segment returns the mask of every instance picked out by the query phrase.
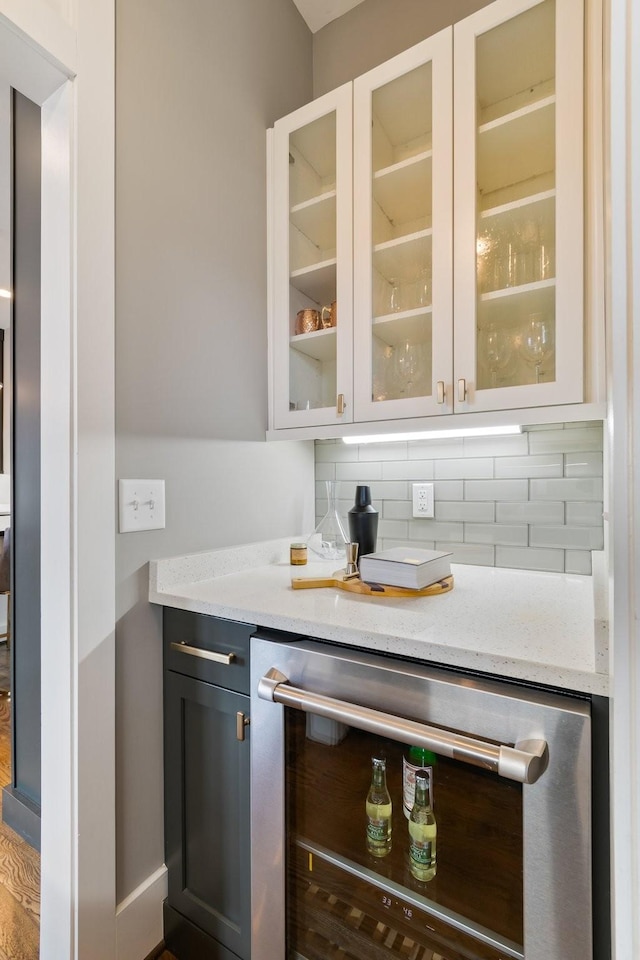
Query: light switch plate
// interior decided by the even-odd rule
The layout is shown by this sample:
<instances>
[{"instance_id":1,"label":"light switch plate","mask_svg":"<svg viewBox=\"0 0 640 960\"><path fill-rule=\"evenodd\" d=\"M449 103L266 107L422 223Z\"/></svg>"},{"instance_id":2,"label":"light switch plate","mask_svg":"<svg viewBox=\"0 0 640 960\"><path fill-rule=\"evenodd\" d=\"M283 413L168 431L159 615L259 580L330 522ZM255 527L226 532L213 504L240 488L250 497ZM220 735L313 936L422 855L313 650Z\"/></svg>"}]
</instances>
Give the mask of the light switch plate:
<instances>
[{"instance_id":1,"label":"light switch plate","mask_svg":"<svg viewBox=\"0 0 640 960\"><path fill-rule=\"evenodd\" d=\"M413 483L412 490L413 517L426 518L434 518L434 483Z\"/></svg>"},{"instance_id":2,"label":"light switch plate","mask_svg":"<svg viewBox=\"0 0 640 960\"><path fill-rule=\"evenodd\" d=\"M119 479L119 529L120 533L165 528L165 480L136 479Z\"/></svg>"}]
</instances>

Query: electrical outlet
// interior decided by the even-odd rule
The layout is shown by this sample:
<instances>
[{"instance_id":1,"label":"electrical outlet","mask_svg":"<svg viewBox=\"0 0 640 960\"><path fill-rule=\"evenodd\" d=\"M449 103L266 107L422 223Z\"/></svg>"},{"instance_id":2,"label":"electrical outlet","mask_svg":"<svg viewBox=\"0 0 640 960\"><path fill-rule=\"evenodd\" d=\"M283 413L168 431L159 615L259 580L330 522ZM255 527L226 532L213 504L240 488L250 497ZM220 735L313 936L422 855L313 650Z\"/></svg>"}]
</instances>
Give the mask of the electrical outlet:
<instances>
[{"instance_id":1,"label":"electrical outlet","mask_svg":"<svg viewBox=\"0 0 640 960\"><path fill-rule=\"evenodd\" d=\"M434 517L434 483L412 483L413 517L430 518Z\"/></svg>"},{"instance_id":2,"label":"electrical outlet","mask_svg":"<svg viewBox=\"0 0 640 960\"><path fill-rule=\"evenodd\" d=\"M126 480L120 479L119 484L119 533L165 528L165 485L164 480L150 480L146 479Z\"/></svg>"}]
</instances>

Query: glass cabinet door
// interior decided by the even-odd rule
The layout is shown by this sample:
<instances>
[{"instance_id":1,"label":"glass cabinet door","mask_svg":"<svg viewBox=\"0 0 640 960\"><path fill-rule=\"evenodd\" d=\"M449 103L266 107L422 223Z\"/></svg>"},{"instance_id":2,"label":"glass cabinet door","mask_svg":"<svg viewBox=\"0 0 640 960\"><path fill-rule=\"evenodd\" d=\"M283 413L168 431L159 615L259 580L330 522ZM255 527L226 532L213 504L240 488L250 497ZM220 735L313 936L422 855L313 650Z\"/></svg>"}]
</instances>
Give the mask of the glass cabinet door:
<instances>
[{"instance_id":1,"label":"glass cabinet door","mask_svg":"<svg viewBox=\"0 0 640 960\"><path fill-rule=\"evenodd\" d=\"M455 409L495 409L581 401L583 368L582 4L573 0L543 0L537 3L500 0L454 27L455 153L455 266L456 274Z\"/></svg>"},{"instance_id":2,"label":"glass cabinet door","mask_svg":"<svg viewBox=\"0 0 640 960\"><path fill-rule=\"evenodd\" d=\"M274 286L271 335L274 349L273 406L275 428L346 422L353 419L351 388L352 302L352 85L347 84L275 123L273 141L274 206L272 244Z\"/></svg>"},{"instance_id":3,"label":"glass cabinet door","mask_svg":"<svg viewBox=\"0 0 640 960\"><path fill-rule=\"evenodd\" d=\"M354 361L355 419L376 420L451 412L451 192L452 170L451 118L451 29L447 29L357 79L354 84L354 262L355 316Z\"/></svg>"}]
</instances>

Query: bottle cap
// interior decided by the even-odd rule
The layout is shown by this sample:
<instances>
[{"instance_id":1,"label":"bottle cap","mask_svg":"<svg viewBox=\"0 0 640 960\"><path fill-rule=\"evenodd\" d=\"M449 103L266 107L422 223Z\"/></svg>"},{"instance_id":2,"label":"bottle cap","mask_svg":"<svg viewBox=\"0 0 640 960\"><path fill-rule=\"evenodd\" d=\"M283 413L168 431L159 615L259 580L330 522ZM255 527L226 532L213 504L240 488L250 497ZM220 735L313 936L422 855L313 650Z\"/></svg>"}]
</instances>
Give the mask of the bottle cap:
<instances>
[{"instance_id":1,"label":"bottle cap","mask_svg":"<svg viewBox=\"0 0 640 960\"><path fill-rule=\"evenodd\" d=\"M369 485L356 485L355 501L355 505L359 507L364 507L371 504L371 493Z\"/></svg>"}]
</instances>

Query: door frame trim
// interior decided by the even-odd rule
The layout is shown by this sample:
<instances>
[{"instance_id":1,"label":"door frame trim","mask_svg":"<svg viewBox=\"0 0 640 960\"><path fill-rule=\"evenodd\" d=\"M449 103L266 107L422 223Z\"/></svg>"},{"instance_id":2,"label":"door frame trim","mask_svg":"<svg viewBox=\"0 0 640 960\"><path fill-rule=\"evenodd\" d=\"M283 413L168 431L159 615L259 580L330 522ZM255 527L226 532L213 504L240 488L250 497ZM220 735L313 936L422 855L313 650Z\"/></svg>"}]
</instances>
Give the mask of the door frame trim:
<instances>
[{"instance_id":1,"label":"door frame trim","mask_svg":"<svg viewBox=\"0 0 640 960\"><path fill-rule=\"evenodd\" d=\"M45 0L0 0L0 70L3 78L42 107L42 500L42 781L41 960L74 960L91 955L92 960L112 960L116 955L115 864L115 616L114 235L114 143L115 29L114 0L82 0L57 6L76 21L73 26Z\"/></svg>"}]
</instances>

